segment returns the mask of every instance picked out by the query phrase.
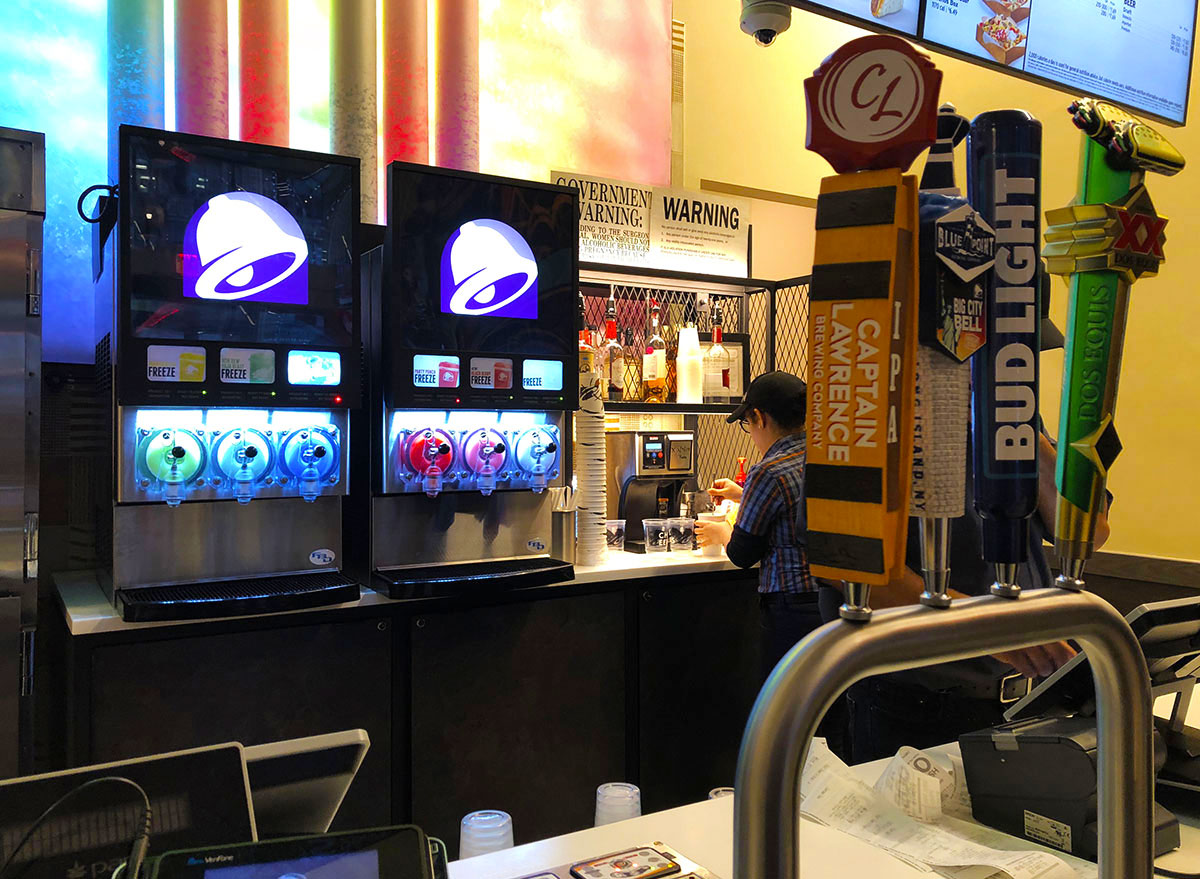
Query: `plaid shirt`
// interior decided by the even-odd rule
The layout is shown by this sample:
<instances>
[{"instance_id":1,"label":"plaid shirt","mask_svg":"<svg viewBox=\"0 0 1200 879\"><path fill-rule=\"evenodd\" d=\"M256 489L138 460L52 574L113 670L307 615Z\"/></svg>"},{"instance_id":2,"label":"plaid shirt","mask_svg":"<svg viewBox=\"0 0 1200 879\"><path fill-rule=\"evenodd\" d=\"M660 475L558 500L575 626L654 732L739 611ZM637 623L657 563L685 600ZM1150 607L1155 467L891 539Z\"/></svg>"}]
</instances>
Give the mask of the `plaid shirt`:
<instances>
[{"instance_id":1,"label":"plaid shirt","mask_svg":"<svg viewBox=\"0 0 1200 879\"><path fill-rule=\"evenodd\" d=\"M813 592L818 588L810 572L805 545L806 525L804 487L804 472L806 457L806 437L801 433L782 437L773 444L761 460L749 470L735 528L760 541L767 540L767 548L761 560L759 592L779 592L794 593Z\"/></svg>"}]
</instances>

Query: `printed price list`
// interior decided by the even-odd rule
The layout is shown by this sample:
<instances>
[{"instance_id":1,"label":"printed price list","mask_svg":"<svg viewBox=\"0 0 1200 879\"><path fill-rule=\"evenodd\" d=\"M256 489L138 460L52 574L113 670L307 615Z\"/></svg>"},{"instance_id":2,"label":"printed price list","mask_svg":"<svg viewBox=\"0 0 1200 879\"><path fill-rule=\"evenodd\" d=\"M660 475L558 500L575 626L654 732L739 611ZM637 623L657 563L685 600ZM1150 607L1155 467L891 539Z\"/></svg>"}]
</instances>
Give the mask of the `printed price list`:
<instances>
[{"instance_id":1,"label":"printed price list","mask_svg":"<svg viewBox=\"0 0 1200 879\"><path fill-rule=\"evenodd\" d=\"M1096 0L1095 7L1102 18L1109 19L1114 21L1117 19L1118 5L1114 0Z\"/></svg>"},{"instance_id":2,"label":"printed price list","mask_svg":"<svg viewBox=\"0 0 1200 879\"><path fill-rule=\"evenodd\" d=\"M930 4L934 10L950 15L957 16L961 8L966 6L971 0L930 0Z\"/></svg>"}]
</instances>

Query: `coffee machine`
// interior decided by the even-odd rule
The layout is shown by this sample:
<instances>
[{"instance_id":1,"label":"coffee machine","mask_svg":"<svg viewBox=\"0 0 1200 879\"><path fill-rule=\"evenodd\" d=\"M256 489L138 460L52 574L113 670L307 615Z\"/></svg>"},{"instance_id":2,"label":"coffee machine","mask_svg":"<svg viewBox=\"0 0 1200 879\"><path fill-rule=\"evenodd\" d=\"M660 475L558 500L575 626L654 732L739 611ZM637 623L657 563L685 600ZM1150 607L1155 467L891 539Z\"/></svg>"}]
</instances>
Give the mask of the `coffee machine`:
<instances>
[{"instance_id":1,"label":"coffee machine","mask_svg":"<svg viewBox=\"0 0 1200 879\"><path fill-rule=\"evenodd\" d=\"M695 487L696 447L695 433L691 431L668 432L624 430L606 432L607 490L608 518L626 521L625 550L640 553L646 551L643 524L644 519L680 516L681 496L686 489Z\"/></svg>"},{"instance_id":2,"label":"coffee machine","mask_svg":"<svg viewBox=\"0 0 1200 879\"><path fill-rule=\"evenodd\" d=\"M292 609L355 600L360 586L342 572L342 498L348 486L349 415L362 397L361 312L358 252L359 160L163 131L121 126L116 204L106 199L100 216L116 220L110 243L98 241L97 258L105 264L96 290L97 374L112 398L105 413L111 468L99 476L98 545L100 583L126 621L169 620Z\"/></svg>"},{"instance_id":3,"label":"coffee machine","mask_svg":"<svg viewBox=\"0 0 1200 879\"><path fill-rule=\"evenodd\" d=\"M577 407L577 195L570 188L398 162L388 166L388 220L383 247L365 255L370 334L369 480L357 492L347 533L361 578L374 589L397 599L481 589L541 585L573 578L573 565L551 556L553 489L570 483L570 412Z\"/></svg>"}]
</instances>

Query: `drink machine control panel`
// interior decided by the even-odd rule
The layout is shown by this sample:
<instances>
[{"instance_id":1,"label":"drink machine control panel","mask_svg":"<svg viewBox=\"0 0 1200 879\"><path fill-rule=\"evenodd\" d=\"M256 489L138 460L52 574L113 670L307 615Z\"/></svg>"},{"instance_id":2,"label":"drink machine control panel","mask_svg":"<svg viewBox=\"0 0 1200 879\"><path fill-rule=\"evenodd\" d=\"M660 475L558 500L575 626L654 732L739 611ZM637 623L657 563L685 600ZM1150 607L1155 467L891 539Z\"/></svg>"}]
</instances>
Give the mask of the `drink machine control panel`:
<instances>
[{"instance_id":1,"label":"drink machine control panel","mask_svg":"<svg viewBox=\"0 0 1200 879\"><path fill-rule=\"evenodd\" d=\"M694 435L690 433L669 434L640 432L635 434L640 464L637 475L691 475L694 468Z\"/></svg>"}]
</instances>

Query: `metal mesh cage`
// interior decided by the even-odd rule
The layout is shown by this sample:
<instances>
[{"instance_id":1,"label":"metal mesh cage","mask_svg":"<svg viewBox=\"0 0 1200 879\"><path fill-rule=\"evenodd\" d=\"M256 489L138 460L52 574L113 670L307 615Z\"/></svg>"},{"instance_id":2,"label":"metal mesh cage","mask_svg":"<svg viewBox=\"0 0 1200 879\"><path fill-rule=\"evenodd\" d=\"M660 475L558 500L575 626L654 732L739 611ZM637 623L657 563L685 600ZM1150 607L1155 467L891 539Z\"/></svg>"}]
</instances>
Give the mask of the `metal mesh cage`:
<instances>
[{"instance_id":1,"label":"metal mesh cage","mask_svg":"<svg viewBox=\"0 0 1200 879\"><path fill-rule=\"evenodd\" d=\"M608 301L611 295L615 301L617 340L628 352L625 358L622 402L642 402L647 398L642 379L643 356L650 333L652 301L661 306L660 333L667 346L667 399L672 402L676 385L676 354L679 329L689 323L695 326L702 337L712 331L714 306L719 303L723 317L723 331L728 334L746 333L746 295L739 292L725 292L643 285L584 282L581 286L584 302L585 326L592 331L597 348L603 345Z\"/></svg>"},{"instance_id":2,"label":"metal mesh cage","mask_svg":"<svg viewBox=\"0 0 1200 879\"><path fill-rule=\"evenodd\" d=\"M807 379L807 348L809 305L809 277L803 277L782 282L772 291L765 290L747 295L747 331L751 340L751 377L777 369L788 371ZM735 426L726 423L726 415L697 415L697 480L702 487L710 485L715 478L733 478L737 473L739 457L745 457L747 468L760 458L748 435Z\"/></svg>"}]
</instances>

